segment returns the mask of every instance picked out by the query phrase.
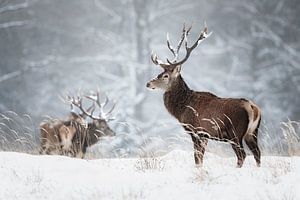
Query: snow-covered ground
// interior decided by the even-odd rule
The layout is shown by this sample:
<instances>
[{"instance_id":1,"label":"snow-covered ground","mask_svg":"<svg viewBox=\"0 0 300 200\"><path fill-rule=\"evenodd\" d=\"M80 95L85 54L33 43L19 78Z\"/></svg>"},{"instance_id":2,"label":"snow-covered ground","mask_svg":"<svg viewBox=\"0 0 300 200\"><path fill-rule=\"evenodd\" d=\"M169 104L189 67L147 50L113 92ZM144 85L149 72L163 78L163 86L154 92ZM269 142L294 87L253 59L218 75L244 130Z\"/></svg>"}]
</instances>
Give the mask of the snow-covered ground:
<instances>
[{"instance_id":1,"label":"snow-covered ground","mask_svg":"<svg viewBox=\"0 0 300 200\"><path fill-rule=\"evenodd\" d=\"M205 154L204 165L202 169L196 168L193 163L193 157L192 152L174 151L165 156L155 158L113 159L84 160L58 156L40 156L9 152L0 152L0 199L54 199L58 200L77 199L190 199L222 199L239 200L243 199L293 200L300 199L300 157L275 157L267 156L262 158L262 166L257 168L252 156L248 156L243 168L239 169L235 168L235 158L223 158L210 153Z\"/></svg>"}]
</instances>

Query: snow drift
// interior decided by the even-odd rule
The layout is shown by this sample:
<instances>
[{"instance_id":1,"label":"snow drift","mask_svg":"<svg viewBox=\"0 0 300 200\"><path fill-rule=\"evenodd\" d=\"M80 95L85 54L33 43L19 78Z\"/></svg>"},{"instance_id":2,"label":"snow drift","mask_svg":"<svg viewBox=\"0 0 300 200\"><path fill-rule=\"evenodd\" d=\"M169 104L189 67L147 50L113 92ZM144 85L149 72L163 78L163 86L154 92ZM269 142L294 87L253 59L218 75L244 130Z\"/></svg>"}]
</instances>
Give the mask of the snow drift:
<instances>
[{"instance_id":1,"label":"snow drift","mask_svg":"<svg viewBox=\"0 0 300 200\"><path fill-rule=\"evenodd\" d=\"M157 157L126 159L108 159L84 160L59 156L40 156L9 152L0 152L0 199L108 199L228 199L232 200L249 199L274 199L300 199L300 157L278 157L272 156L262 157L262 166L258 169L252 156L247 157L242 169L235 168L235 158L226 158L207 153L204 160L204 166L200 169L195 167L192 152L174 151L162 157Z\"/></svg>"}]
</instances>

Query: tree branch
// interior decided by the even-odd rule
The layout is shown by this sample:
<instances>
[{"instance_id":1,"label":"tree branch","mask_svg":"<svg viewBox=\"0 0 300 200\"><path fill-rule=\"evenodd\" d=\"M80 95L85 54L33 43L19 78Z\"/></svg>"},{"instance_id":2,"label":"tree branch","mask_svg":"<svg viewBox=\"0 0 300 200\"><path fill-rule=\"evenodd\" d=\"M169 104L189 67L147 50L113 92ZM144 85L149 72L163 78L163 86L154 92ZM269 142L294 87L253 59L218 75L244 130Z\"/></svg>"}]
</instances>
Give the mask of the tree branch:
<instances>
[{"instance_id":1,"label":"tree branch","mask_svg":"<svg viewBox=\"0 0 300 200\"><path fill-rule=\"evenodd\" d=\"M29 24L29 21L27 20L23 21L14 21L2 23L0 25L0 29L3 29L13 27L23 26Z\"/></svg>"},{"instance_id":2,"label":"tree branch","mask_svg":"<svg viewBox=\"0 0 300 200\"><path fill-rule=\"evenodd\" d=\"M1 8L0 9L0 14L5 12L14 11L21 9L26 8L28 7L28 3L26 0L25 2L18 4L12 5L8 5Z\"/></svg>"}]
</instances>

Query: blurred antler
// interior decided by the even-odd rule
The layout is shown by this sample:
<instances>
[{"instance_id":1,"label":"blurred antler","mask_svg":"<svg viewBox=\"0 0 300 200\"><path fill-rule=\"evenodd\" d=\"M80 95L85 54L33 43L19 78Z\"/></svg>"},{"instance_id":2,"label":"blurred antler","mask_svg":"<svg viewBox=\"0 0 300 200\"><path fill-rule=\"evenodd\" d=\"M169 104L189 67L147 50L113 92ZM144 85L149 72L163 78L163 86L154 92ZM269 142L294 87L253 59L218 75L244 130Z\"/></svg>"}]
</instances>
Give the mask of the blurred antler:
<instances>
[{"instance_id":1,"label":"blurred antler","mask_svg":"<svg viewBox=\"0 0 300 200\"><path fill-rule=\"evenodd\" d=\"M87 116L93 119L97 119L93 116L93 113L95 109L95 105L93 102L92 106L90 106L86 111L83 107L82 102L82 97L78 96L74 97L74 96L67 95L66 98L66 99L71 105L71 107L72 109L74 105L75 107L79 108L82 113L83 114L79 114L84 118L86 118L86 116Z\"/></svg>"},{"instance_id":2,"label":"blurred antler","mask_svg":"<svg viewBox=\"0 0 300 200\"><path fill-rule=\"evenodd\" d=\"M105 99L103 103L101 103L100 96L100 92L98 91L93 95L86 95L85 97L88 99L93 101L98 106L100 110L99 111L99 118L97 119L108 119L111 115L111 114L114 109L116 104L114 103L112 107L110 108L108 112L105 112L104 109L108 104L109 103L109 99L106 95L105 98Z\"/></svg>"}]
</instances>

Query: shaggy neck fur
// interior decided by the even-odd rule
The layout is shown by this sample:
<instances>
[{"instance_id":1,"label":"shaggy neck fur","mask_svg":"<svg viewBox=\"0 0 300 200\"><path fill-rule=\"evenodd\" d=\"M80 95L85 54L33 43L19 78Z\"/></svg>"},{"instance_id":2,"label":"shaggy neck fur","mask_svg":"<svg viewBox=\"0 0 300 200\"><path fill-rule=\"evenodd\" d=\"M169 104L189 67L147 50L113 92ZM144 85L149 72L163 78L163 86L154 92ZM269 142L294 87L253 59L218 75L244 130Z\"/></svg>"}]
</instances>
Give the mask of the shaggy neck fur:
<instances>
[{"instance_id":1,"label":"shaggy neck fur","mask_svg":"<svg viewBox=\"0 0 300 200\"><path fill-rule=\"evenodd\" d=\"M177 79L173 82L170 88L164 94L164 102L165 106L169 112L171 114L176 118L179 120L181 115L186 108L186 106L190 100L190 97L192 92L184 81L180 74Z\"/></svg>"},{"instance_id":2,"label":"shaggy neck fur","mask_svg":"<svg viewBox=\"0 0 300 200\"><path fill-rule=\"evenodd\" d=\"M88 125L88 131L87 140L88 146L90 146L98 142L100 137L103 135L100 131L98 131L97 127L93 124L92 123Z\"/></svg>"}]
</instances>

